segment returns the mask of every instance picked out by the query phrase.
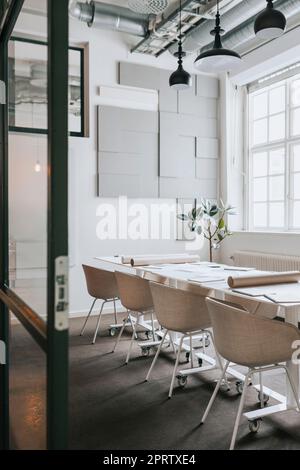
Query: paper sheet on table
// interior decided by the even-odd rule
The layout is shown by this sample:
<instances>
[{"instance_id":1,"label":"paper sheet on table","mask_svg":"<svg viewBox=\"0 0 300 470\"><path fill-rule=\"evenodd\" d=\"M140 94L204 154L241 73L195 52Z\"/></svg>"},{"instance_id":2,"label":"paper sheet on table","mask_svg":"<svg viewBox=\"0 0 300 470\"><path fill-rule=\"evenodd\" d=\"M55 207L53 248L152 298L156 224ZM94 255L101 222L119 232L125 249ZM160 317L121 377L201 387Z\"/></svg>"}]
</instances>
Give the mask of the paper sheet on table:
<instances>
[{"instance_id":1,"label":"paper sheet on table","mask_svg":"<svg viewBox=\"0 0 300 470\"><path fill-rule=\"evenodd\" d=\"M223 276L221 277L215 276L196 276L198 277L188 279L189 281L194 282L200 283L205 283L221 281L225 281L227 279Z\"/></svg>"},{"instance_id":2,"label":"paper sheet on table","mask_svg":"<svg viewBox=\"0 0 300 470\"><path fill-rule=\"evenodd\" d=\"M229 266L225 266L224 269L224 270L229 271L243 271L241 272L246 271L244 272L250 271L254 271L255 269L256 268L246 267Z\"/></svg>"},{"instance_id":3,"label":"paper sheet on table","mask_svg":"<svg viewBox=\"0 0 300 470\"><path fill-rule=\"evenodd\" d=\"M275 303L282 303L280 304L289 303L300 303L300 292L295 292L292 291L288 292L264 294L266 295L264 296Z\"/></svg>"},{"instance_id":4,"label":"paper sheet on table","mask_svg":"<svg viewBox=\"0 0 300 470\"><path fill-rule=\"evenodd\" d=\"M274 290L274 286L272 290L272 285L269 289L266 287L263 286L259 287L253 287L235 288L231 290L234 292L253 297L258 297L275 294Z\"/></svg>"}]
</instances>

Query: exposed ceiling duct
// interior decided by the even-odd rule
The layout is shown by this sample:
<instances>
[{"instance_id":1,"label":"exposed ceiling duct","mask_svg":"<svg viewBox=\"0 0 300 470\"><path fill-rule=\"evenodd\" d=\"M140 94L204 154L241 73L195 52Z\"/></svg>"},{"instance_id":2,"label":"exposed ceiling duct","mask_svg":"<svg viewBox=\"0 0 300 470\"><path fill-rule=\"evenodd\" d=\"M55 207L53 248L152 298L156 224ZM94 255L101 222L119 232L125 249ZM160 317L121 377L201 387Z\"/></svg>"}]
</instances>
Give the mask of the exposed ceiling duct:
<instances>
[{"instance_id":1,"label":"exposed ceiling duct","mask_svg":"<svg viewBox=\"0 0 300 470\"><path fill-rule=\"evenodd\" d=\"M160 22L156 21L145 39L144 39L132 49L132 52L138 52L151 55L158 57L173 45L174 45L174 52L177 51L178 45L180 14L180 9L176 7L174 11L167 12L167 16L163 16ZM195 29L207 18L212 19L215 18L210 15L210 11L215 7L217 0L182 0L182 35L185 36ZM241 0L221 0L226 4ZM179 7L179 0L173 4Z\"/></svg>"},{"instance_id":2,"label":"exposed ceiling duct","mask_svg":"<svg viewBox=\"0 0 300 470\"><path fill-rule=\"evenodd\" d=\"M157 57L168 50L173 54L177 52L178 42L179 9L168 10L162 15L151 15L135 13L128 8L100 2L84 3L72 0L70 4L70 16L86 23L90 26L126 33L143 38L131 51L152 55ZM243 54L266 42L254 36L254 19L265 7L265 0L220 0L220 6L222 17L222 26L226 32L222 40L224 48L237 49ZM182 19L182 31L184 38L184 51L189 54L199 50L204 51L212 46L212 37L210 33L214 26L216 0L183 0ZM300 24L300 0L274 0L274 4L286 17L288 21L288 29ZM177 4L170 2L170 7ZM164 0L156 0L160 2Z\"/></svg>"},{"instance_id":3,"label":"exposed ceiling duct","mask_svg":"<svg viewBox=\"0 0 300 470\"><path fill-rule=\"evenodd\" d=\"M222 13L222 27L225 31L229 31L236 27L248 19L248 18L253 16L260 12L265 6L262 0L243 0L226 13ZM184 45L185 50L187 53L191 53L212 42L211 31L214 27L214 19L204 21L197 29L187 36ZM173 52L172 47L169 52Z\"/></svg>"},{"instance_id":4,"label":"exposed ceiling duct","mask_svg":"<svg viewBox=\"0 0 300 470\"><path fill-rule=\"evenodd\" d=\"M128 0L128 7L133 11L140 13L153 14L157 15L162 13L167 8L169 3L168 0Z\"/></svg>"},{"instance_id":5,"label":"exposed ceiling duct","mask_svg":"<svg viewBox=\"0 0 300 470\"><path fill-rule=\"evenodd\" d=\"M136 13L127 8L109 4L96 2L87 3L72 1L69 7L69 12L71 17L87 23L89 27L94 27L107 30L111 30L130 34L141 37L145 37L148 31L149 20L149 16Z\"/></svg>"},{"instance_id":6,"label":"exposed ceiling duct","mask_svg":"<svg viewBox=\"0 0 300 470\"><path fill-rule=\"evenodd\" d=\"M254 23L255 17L248 16L245 22L240 22L241 24L237 28L233 29L226 34L223 38L223 43L224 47L229 48L235 48L237 47L242 48L243 45L245 45L251 41L253 41L257 44L261 44L263 41L255 37L254 28ZM292 19L295 15L300 14L300 0L277 0L276 6L285 16L288 21ZM210 48L212 44L209 44L200 49L204 51Z\"/></svg>"},{"instance_id":7,"label":"exposed ceiling duct","mask_svg":"<svg viewBox=\"0 0 300 470\"><path fill-rule=\"evenodd\" d=\"M231 49L238 47L254 39L257 45L263 43L257 38L255 38L254 27L254 22L256 15L266 6L262 0L242 0L240 3L222 15L222 26L226 32L222 40L224 47ZM214 26L214 22L206 19L199 27L186 37L184 44L184 48L187 53L192 53L201 48L201 52L210 49L213 42L210 33ZM275 0L274 4L288 19L300 12L300 0ZM171 46L170 51L172 53L176 52L175 46Z\"/></svg>"}]
</instances>

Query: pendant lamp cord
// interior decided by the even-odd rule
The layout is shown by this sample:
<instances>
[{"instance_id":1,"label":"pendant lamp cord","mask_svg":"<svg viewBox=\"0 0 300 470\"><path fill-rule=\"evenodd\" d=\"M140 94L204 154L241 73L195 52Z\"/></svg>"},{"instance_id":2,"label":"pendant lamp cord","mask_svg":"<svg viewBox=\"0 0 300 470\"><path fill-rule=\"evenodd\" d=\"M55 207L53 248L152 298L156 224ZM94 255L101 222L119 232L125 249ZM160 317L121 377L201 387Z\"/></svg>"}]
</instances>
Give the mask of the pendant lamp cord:
<instances>
[{"instance_id":1,"label":"pendant lamp cord","mask_svg":"<svg viewBox=\"0 0 300 470\"><path fill-rule=\"evenodd\" d=\"M182 57L183 53L182 44L182 0L180 0L180 16L179 33L178 51L178 62L179 66L182 66L183 62Z\"/></svg>"},{"instance_id":2,"label":"pendant lamp cord","mask_svg":"<svg viewBox=\"0 0 300 470\"><path fill-rule=\"evenodd\" d=\"M215 41L214 46L215 49L220 48L222 48L221 39L220 35L223 30L222 29L220 25L220 15L219 4L219 0L217 0L217 6L216 21L214 30L212 30L211 35L212 33L215 37Z\"/></svg>"}]
</instances>

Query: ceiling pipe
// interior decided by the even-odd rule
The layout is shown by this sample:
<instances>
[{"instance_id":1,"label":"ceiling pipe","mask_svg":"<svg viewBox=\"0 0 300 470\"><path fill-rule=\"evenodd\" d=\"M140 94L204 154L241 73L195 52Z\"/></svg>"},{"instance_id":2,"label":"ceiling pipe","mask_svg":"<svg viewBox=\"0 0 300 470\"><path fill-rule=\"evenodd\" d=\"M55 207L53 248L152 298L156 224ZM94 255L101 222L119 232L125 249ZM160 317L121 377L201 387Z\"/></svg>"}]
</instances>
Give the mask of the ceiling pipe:
<instances>
[{"instance_id":1,"label":"ceiling pipe","mask_svg":"<svg viewBox=\"0 0 300 470\"><path fill-rule=\"evenodd\" d=\"M254 23L255 17L249 17L241 26L241 27L229 32L223 37L223 41L224 47L229 48L235 48L243 45L252 40L255 40L256 38L254 30ZM299 0L278 0L276 3L276 8L280 10L285 16L288 21L291 18L296 14L300 14L300 4ZM207 50L212 46L209 44L200 49L203 51ZM259 39L256 40L261 43Z\"/></svg>"},{"instance_id":2,"label":"ceiling pipe","mask_svg":"<svg viewBox=\"0 0 300 470\"><path fill-rule=\"evenodd\" d=\"M242 0L240 3L225 13L222 14L222 28L226 31L230 31L234 29L263 10L265 6L265 0ZM187 53L192 53L199 49L211 44L212 40L210 32L214 27L214 20L206 20L190 34L187 34L184 43L184 48ZM176 52L176 45L170 47L169 51L172 53ZM279 0L277 0L275 4L276 8ZM291 0L286 0L284 1L288 2Z\"/></svg>"},{"instance_id":3,"label":"ceiling pipe","mask_svg":"<svg viewBox=\"0 0 300 470\"><path fill-rule=\"evenodd\" d=\"M89 27L95 27L100 29L117 31L141 37L145 37L148 33L149 17L148 15L136 14L127 8L98 2L84 3L83 2L71 1L69 7L69 13L72 18L77 19L83 22L86 22Z\"/></svg>"}]
</instances>

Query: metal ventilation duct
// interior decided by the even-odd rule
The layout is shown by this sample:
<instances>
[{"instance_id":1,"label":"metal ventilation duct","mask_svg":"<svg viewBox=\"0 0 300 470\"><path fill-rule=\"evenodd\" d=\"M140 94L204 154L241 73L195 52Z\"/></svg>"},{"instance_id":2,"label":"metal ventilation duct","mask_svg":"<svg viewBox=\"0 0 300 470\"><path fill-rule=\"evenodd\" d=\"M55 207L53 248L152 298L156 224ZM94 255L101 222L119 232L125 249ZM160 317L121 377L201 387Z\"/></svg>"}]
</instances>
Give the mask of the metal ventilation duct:
<instances>
[{"instance_id":1,"label":"metal ventilation duct","mask_svg":"<svg viewBox=\"0 0 300 470\"><path fill-rule=\"evenodd\" d=\"M237 47L240 47L252 40L255 40L254 26L254 20L255 18L248 15L248 19L244 22L240 21L240 26L224 35L222 42L225 48L233 49ZM300 0L277 0L275 6L277 8L285 15L288 21L294 16L298 14L300 15ZM212 42L202 48L201 51L204 51L210 48L212 44ZM260 43L262 41L257 41Z\"/></svg>"},{"instance_id":2,"label":"metal ventilation duct","mask_svg":"<svg viewBox=\"0 0 300 470\"><path fill-rule=\"evenodd\" d=\"M91 3L87 3L72 1L69 7L70 16L81 21L85 22L89 25L87 26L127 33L141 37L145 37L148 31L149 18L148 15L143 15L135 13L128 9L123 7L102 3L92 1Z\"/></svg>"},{"instance_id":3,"label":"metal ventilation duct","mask_svg":"<svg viewBox=\"0 0 300 470\"><path fill-rule=\"evenodd\" d=\"M227 48L233 48L254 38L255 36L253 26L255 16L266 6L261 0L242 0L238 5L222 15L221 21L222 27L227 33L222 40L223 46ZM188 53L192 53L201 48L201 51L204 51L211 47L213 41L210 32L214 27L214 20L206 20L196 29L190 34L188 34L184 43L184 50ZM300 11L300 0L274 0L274 6L279 9L289 18ZM172 45L169 51L172 53L176 52L176 47Z\"/></svg>"},{"instance_id":4,"label":"metal ventilation duct","mask_svg":"<svg viewBox=\"0 0 300 470\"><path fill-rule=\"evenodd\" d=\"M226 31L230 31L235 28L248 19L259 13L263 8L265 6L262 0L242 0L238 5L221 15L221 20L222 28ZM192 53L202 47L212 42L212 38L209 32L215 27L215 19L204 21L199 27L186 37L184 44L184 48L187 53ZM175 52L172 46L170 52Z\"/></svg>"},{"instance_id":5,"label":"metal ventilation duct","mask_svg":"<svg viewBox=\"0 0 300 470\"><path fill-rule=\"evenodd\" d=\"M153 14L157 15L162 13L168 7L169 1L167 0L128 0L128 7L133 11L139 13L149 14Z\"/></svg>"}]
</instances>

